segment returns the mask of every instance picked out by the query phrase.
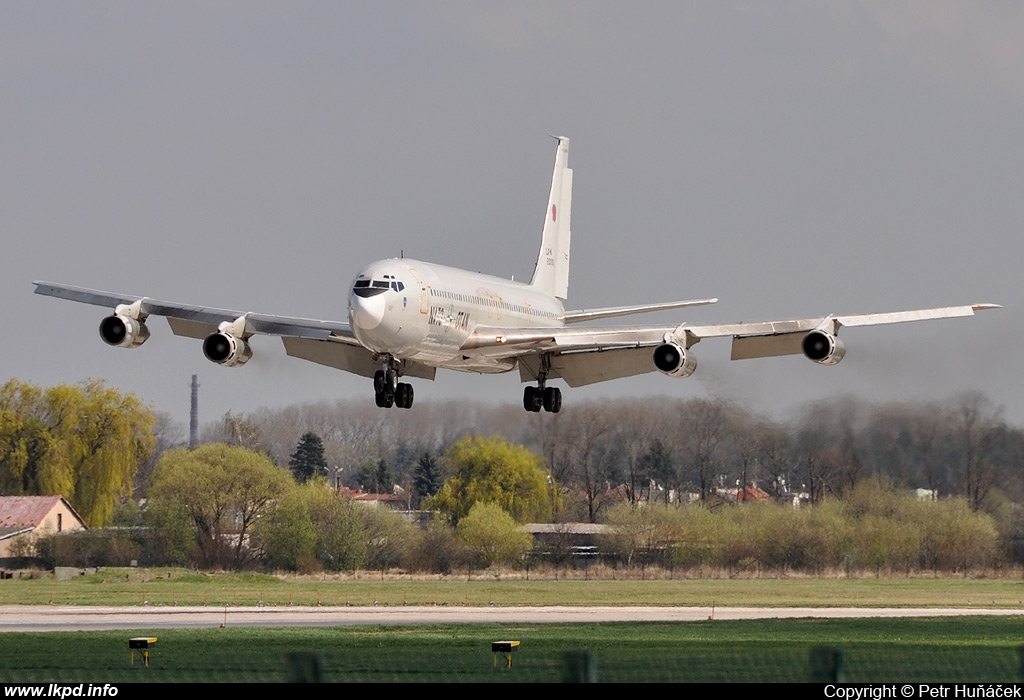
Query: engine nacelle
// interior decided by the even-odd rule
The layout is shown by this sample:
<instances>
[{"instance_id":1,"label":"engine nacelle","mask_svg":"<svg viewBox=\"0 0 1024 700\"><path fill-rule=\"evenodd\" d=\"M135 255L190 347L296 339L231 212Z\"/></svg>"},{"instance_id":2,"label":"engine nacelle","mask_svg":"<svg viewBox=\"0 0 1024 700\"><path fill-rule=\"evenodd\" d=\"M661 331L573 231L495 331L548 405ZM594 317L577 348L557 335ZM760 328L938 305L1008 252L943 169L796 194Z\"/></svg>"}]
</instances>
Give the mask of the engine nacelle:
<instances>
[{"instance_id":1,"label":"engine nacelle","mask_svg":"<svg viewBox=\"0 0 1024 700\"><path fill-rule=\"evenodd\" d=\"M126 315L114 314L103 319L99 327L99 333L104 342L114 347L133 348L140 346L150 337L150 332L144 322Z\"/></svg>"},{"instance_id":2,"label":"engine nacelle","mask_svg":"<svg viewBox=\"0 0 1024 700\"><path fill-rule=\"evenodd\" d=\"M683 378L688 377L693 374L697 366L697 361L695 355L674 342L666 342L654 348L653 361L656 368L663 373L669 376Z\"/></svg>"},{"instance_id":3,"label":"engine nacelle","mask_svg":"<svg viewBox=\"0 0 1024 700\"><path fill-rule=\"evenodd\" d=\"M815 330L808 333L801 342L801 348L804 355L809 359L822 365L834 365L840 362L845 354L845 345L838 337L822 330Z\"/></svg>"},{"instance_id":4,"label":"engine nacelle","mask_svg":"<svg viewBox=\"0 0 1024 700\"><path fill-rule=\"evenodd\" d=\"M223 366L231 367L244 365L252 356L252 352L248 343L244 340L222 331L218 331L207 336L203 343L203 352L207 359Z\"/></svg>"}]
</instances>

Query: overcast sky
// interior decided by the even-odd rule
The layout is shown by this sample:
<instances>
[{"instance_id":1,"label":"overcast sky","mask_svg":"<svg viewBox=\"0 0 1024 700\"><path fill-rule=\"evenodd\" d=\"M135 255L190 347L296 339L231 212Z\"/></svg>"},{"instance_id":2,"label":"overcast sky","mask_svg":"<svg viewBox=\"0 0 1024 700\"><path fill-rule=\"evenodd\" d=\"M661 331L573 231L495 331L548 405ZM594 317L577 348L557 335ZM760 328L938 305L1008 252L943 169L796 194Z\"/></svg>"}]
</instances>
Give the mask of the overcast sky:
<instances>
[{"instance_id":1,"label":"overcast sky","mask_svg":"<svg viewBox=\"0 0 1024 700\"><path fill-rule=\"evenodd\" d=\"M199 341L173 336L162 318L150 321L153 337L139 350L108 349L97 336L103 309L32 295L32 280L47 280L197 304L317 318L346 319L347 287L365 262L400 255L524 279L533 272L555 147L548 134L569 135L574 173L573 250L568 309L718 296L718 305L639 318L638 323L766 320L996 301L1007 308L967 319L843 331L848 353L841 365L823 368L798 357L730 362L728 339L697 344L698 372L686 381L653 374L564 392L564 403L618 396L724 397L781 418L803 401L853 393L874 401L947 399L963 391L984 391L1016 425L1024 424L1020 371L1024 300L1020 273L1024 216L1024 4L1009 2L422 2L7 2L0 3L0 314L0 375L47 385L98 376L187 422L190 375L200 374L202 421L266 406L335 398L373 400L370 380L286 357L277 338L254 338L255 359L242 368L219 368L203 358ZM441 371L436 382L414 381L418 403L444 397L520 403L518 375L480 376Z\"/></svg>"}]
</instances>

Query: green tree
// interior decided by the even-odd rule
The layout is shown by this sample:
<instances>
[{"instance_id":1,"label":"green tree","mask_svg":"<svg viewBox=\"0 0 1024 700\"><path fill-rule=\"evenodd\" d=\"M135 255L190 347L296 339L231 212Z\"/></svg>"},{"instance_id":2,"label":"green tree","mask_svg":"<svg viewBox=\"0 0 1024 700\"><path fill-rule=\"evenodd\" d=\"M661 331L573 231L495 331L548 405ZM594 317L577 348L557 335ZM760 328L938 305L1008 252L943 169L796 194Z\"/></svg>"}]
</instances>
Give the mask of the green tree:
<instances>
[{"instance_id":1,"label":"green tree","mask_svg":"<svg viewBox=\"0 0 1024 700\"><path fill-rule=\"evenodd\" d=\"M311 517L316 534L315 555L324 569L331 571L352 571L365 565L368 557L367 536L359 509L363 507L353 503L351 499L342 496L322 484L319 489L314 482L308 485L308 501Z\"/></svg>"},{"instance_id":2,"label":"green tree","mask_svg":"<svg viewBox=\"0 0 1024 700\"><path fill-rule=\"evenodd\" d=\"M366 566L372 569L383 571L392 568L401 566L415 542L416 527L400 514L386 507L362 507L362 518L367 546L367 555Z\"/></svg>"},{"instance_id":3,"label":"green tree","mask_svg":"<svg viewBox=\"0 0 1024 700\"><path fill-rule=\"evenodd\" d=\"M466 517L461 520L456 529L456 536L468 549L471 556L481 565L486 567L496 564L519 564L532 546L532 536L521 529L518 523L498 504L479 502L473 505Z\"/></svg>"},{"instance_id":4,"label":"green tree","mask_svg":"<svg viewBox=\"0 0 1024 700\"><path fill-rule=\"evenodd\" d=\"M304 485L289 489L278 506L270 516L258 521L255 531L256 540L267 564L270 568L294 571L310 571L319 569L316 558L317 532L312 520L309 504L309 492L311 488L324 488L322 481L314 480Z\"/></svg>"},{"instance_id":5,"label":"green tree","mask_svg":"<svg viewBox=\"0 0 1024 700\"><path fill-rule=\"evenodd\" d=\"M401 554L405 533L384 517L377 517L370 509L354 503L329 487L323 478L316 478L288 490L272 513L259 521L255 530L255 540L267 563L271 568L305 571L325 570L332 571L351 571L369 564L377 567L390 566ZM412 526L403 521L400 525Z\"/></svg>"},{"instance_id":6,"label":"green tree","mask_svg":"<svg viewBox=\"0 0 1024 700\"><path fill-rule=\"evenodd\" d=\"M312 432L306 432L301 437L295 451L291 456L289 463L290 468L297 482L304 483L316 476L325 477L327 473L327 464L324 454L323 440L316 434Z\"/></svg>"},{"instance_id":7,"label":"green tree","mask_svg":"<svg viewBox=\"0 0 1024 700\"><path fill-rule=\"evenodd\" d=\"M436 494L443 484L443 478L440 465L436 457L427 450L417 461L413 474L413 484L416 497L418 502Z\"/></svg>"},{"instance_id":8,"label":"green tree","mask_svg":"<svg viewBox=\"0 0 1024 700\"><path fill-rule=\"evenodd\" d=\"M556 489L554 483L550 484L538 457L521 446L512 445L502 438L497 436L490 438L470 437L454 443L446 455L452 475L437 494L425 501L425 507L434 510L454 526L468 514L475 503L490 503L501 507L517 522L549 522L553 514Z\"/></svg>"},{"instance_id":9,"label":"green tree","mask_svg":"<svg viewBox=\"0 0 1024 700\"><path fill-rule=\"evenodd\" d=\"M221 444L210 444L192 450L180 449L168 451L159 462L150 498L159 507L173 510L180 506L187 515L194 534L201 565L239 570L258 554L248 547L248 538L256 521L273 513L278 501L294 483L289 474L278 467L266 456L248 449Z\"/></svg>"},{"instance_id":10,"label":"green tree","mask_svg":"<svg viewBox=\"0 0 1024 700\"><path fill-rule=\"evenodd\" d=\"M375 466L369 464L364 466L358 473L356 478L359 485L362 490L367 493L391 493L390 480L390 475L386 460L380 459Z\"/></svg>"},{"instance_id":11,"label":"green tree","mask_svg":"<svg viewBox=\"0 0 1024 700\"><path fill-rule=\"evenodd\" d=\"M92 527L108 524L120 499L131 494L132 478L155 444L152 431L154 419L151 410L133 395L120 393L99 381L88 381L76 386L62 385L45 389L13 379L0 387L0 492L12 495L63 495Z\"/></svg>"}]
</instances>

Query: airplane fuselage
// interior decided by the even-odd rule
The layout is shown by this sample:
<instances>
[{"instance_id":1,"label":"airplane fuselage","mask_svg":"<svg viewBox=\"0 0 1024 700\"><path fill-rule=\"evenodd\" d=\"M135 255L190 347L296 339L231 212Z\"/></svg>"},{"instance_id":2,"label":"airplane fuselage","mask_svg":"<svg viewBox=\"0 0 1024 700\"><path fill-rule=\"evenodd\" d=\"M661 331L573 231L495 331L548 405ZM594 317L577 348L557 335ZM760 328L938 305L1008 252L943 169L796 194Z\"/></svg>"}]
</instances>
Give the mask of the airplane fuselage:
<instances>
[{"instance_id":1,"label":"airplane fuselage","mask_svg":"<svg viewBox=\"0 0 1024 700\"><path fill-rule=\"evenodd\" d=\"M357 276L350 290L349 318L353 333L362 345L375 352L441 367L481 372L505 372L517 366L514 359L465 358L460 352L466 341L479 327L530 328L563 326L564 308L559 300L529 285L450 267L403 258L378 261L365 267Z\"/></svg>"}]
</instances>

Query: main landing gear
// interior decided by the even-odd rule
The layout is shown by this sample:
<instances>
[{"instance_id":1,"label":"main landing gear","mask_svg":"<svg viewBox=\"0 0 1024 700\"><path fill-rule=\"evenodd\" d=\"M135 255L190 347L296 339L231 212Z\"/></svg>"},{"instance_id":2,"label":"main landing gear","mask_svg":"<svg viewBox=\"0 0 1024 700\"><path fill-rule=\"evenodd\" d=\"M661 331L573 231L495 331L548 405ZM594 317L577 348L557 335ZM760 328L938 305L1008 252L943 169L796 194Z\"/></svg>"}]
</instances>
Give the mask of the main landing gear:
<instances>
[{"instance_id":1,"label":"main landing gear","mask_svg":"<svg viewBox=\"0 0 1024 700\"><path fill-rule=\"evenodd\" d=\"M540 357L540 367L537 376L538 387L528 386L524 388L523 403L525 410L529 412L539 412L541 408L550 413L559 413L562 404L561 391L555 387L546 387L546 380L551 369L551 354L545 354Z\"/></svg>"},{"instance_id":2,"label":"main landing gear","mask_svg":"<svg viewBox=\"0 0 1024 700\"><path fill-rule=\"evenodd\" d=\"M524 388L524 397L523 399L524 409L531 412L538 412L543 408L546 412L557 413L560 411L562 401L560 389L556 387L538 387L528 386Z\"/></svg>"},{"instance_id":3,"label":"main landing gear","mask_svg":"<svg viewBox=\"0 0 1024 700\"><path fill-rule=\"evenodd\" d=\"M398 382L398 374L396 370L391 367L374 372L374 380L375 402L378 407L389 408L393 406L406 409L411 408L414 398L413 386L407 383Z\"/></svg>"}]
</instances>

